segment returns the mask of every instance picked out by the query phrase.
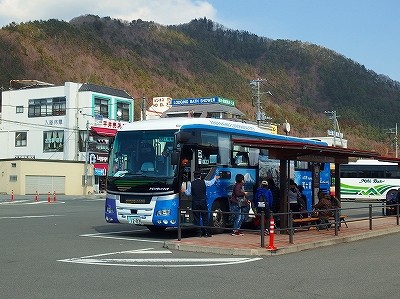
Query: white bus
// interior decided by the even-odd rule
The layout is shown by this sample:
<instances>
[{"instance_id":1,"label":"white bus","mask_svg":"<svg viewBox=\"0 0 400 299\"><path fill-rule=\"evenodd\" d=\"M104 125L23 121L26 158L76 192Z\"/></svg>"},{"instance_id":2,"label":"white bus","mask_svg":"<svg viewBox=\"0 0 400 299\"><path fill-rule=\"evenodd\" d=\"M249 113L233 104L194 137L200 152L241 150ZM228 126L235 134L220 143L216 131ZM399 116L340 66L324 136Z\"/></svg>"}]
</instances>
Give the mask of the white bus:
<instances>
[{"instance_id":1,"label":"white bus","mask_svg":"<svg viewBox=\"0 0 400 299\"><path fill-rule=\"evenodd\" d=\"M364 199L381 201L390 200L396 196L398 187L400 189L400 168L397 163L385 162L381 162L376 160L362 159L352 163L340 165L340 183L341 199L345 199L360 200Z\"/></svg>"},{"instance_id":2,"label":"white bus","mask_svg":"<svg viewBox=\"0 0 400 299\"><path fill-rule=\"evenodd\" d=\"M107 191L105 207L105 220L110 223L128 223L146 226L152 231L161 231L168 227L177 227L179 205L184 210L191 206L191 200L180 193L182 183L191 179L191 174L196 170L200 170L206 179L211 179L217 174L221 177L215 184L207 188L208 209L212 212L211 225L215 227L225 227L228 220L226 214L220 213L229 211L229 197L235 182L235 177L238 173L245 175L245 188L251 200L255 186L259 186L259 176L279 178L279 160L269 164L266 151L236 145L232 142L232 138L244 138L288 141L322 145L327 145L323 142L269 133L254 125L226 120L209 118L182 118L178 117L139 121L126 125L117 132L110 155L107 177ZM303 183L299 180L311 176L303 174L296 183L303 184L311 190L311 182ZM183 222L191 223L190 215L178 217ZM178 163L183 158L189 159L189 163L185 165ZM264 172L260 174L260 164L269 165L263 168ZM296 169L294 165L294 178L296 178Z\"/></svg>"}]
</instances>

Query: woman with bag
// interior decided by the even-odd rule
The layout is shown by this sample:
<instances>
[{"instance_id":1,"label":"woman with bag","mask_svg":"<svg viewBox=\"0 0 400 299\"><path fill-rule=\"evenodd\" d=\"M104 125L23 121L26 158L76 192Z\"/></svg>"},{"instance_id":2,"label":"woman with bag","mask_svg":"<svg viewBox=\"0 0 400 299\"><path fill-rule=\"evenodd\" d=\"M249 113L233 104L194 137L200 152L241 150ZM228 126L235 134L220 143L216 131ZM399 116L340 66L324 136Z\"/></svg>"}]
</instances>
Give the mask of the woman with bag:
<instances>
[{"instance_id":1,"label":"woman with bag","mask_svg":"<svg viewBox=\"0 0 400 299\"><path fill-rule=\"evenodd\" d=\"M234 220L233 231L232 236L244 235L240 232L240 228L243 222L245 217L244 212L244 208L251 202L246 199L246 193L244 190L244 176L241 174L237 174L235 178L236 183L233 188L232 195L230 200L231 212L233 212Z\"/></svg>"}]
</instances>

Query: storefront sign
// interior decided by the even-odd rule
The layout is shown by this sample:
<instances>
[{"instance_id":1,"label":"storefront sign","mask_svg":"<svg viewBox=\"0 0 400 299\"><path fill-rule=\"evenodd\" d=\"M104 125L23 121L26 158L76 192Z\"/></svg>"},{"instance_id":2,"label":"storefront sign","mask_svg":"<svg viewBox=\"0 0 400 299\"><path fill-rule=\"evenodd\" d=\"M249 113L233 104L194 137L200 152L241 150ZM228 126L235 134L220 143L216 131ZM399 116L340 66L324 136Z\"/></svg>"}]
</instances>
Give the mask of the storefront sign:
<instances>
[{"instance_id":1,"label":"storefront sign","mask_svg":"<svg viewBox=\"0 0 400 299\"><path fill-rule=\"evenodd\" d=\"M172 99L171 102L171 106L177 106L194 105L215 104L220 104L235 107L235 102L234 100L218 97L209 97L205 98L196 98L176 99Z\"/></svg>"},{"instance_id":2,"label":"storefront sign","mask_svg":"<svg viewBox=\"0 0 400 299\"><path fill-rule=\"evenodd\" d=\"M89 164L102 163L108 164L108 154L93 153L89 153L88 162Z\"/></svg>"}]
</instances>

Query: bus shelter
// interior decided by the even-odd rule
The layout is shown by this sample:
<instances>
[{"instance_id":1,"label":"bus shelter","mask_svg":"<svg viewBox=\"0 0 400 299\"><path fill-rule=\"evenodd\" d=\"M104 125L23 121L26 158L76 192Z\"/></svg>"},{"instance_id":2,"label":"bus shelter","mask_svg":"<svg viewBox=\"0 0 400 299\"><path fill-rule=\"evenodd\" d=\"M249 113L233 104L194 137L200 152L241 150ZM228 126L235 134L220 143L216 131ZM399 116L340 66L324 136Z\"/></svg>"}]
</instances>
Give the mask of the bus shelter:
<instances>
[{"instance_id":1,"label":"bus shelter","mask_svg":"<svg viewBox=\"0 0 400 299\"><path fill-rule=\"evenodd\" d=\"M289 211L288 195L289 185L289 181L291 177L290 166L290 161L301 161L312 162L313 167L310 169L312 172L312 200L314 204L317 200L317 195L319 191L319 173L321 163L333 163L335 166L335 185L336 195L340 201L340 164L347 164L350 157L374 159L388 161L393 161L393 158L387 158L380 156L376 151L367 151L355 149L311 144L301 142L269 140L260 140L240 138L236 138L232 140L235 145L268 150L268 158L280 160L280 195L281 199L280 206L280 211L286 215ZM287 224L287 216L282 218L282 226ZM399 163L400 159L396 159Z\"/></svg>"}]
</instances>

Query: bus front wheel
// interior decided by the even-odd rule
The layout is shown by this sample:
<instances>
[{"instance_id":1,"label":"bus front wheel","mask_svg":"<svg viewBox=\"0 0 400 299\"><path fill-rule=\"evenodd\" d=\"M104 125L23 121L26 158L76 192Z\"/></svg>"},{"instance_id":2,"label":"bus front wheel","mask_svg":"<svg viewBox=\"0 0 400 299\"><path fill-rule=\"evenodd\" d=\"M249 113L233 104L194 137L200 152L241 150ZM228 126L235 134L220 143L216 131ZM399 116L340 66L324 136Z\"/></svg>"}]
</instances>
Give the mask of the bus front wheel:
<instances>
[{"instance_id":1,"label":"bus front wheel","mask_svg":"<svg viewBox=\"0 0 400 299\"><path fill-rule=\"evenodd\" d=\"M216 200L213 205L212 207L211 214L210 225L214 227L213 230L214 233L223 233L226 226L228 222L228 214L224 213L228 211L227 204L226 204L221 200Z\"/></svg>"}]
</instances>

